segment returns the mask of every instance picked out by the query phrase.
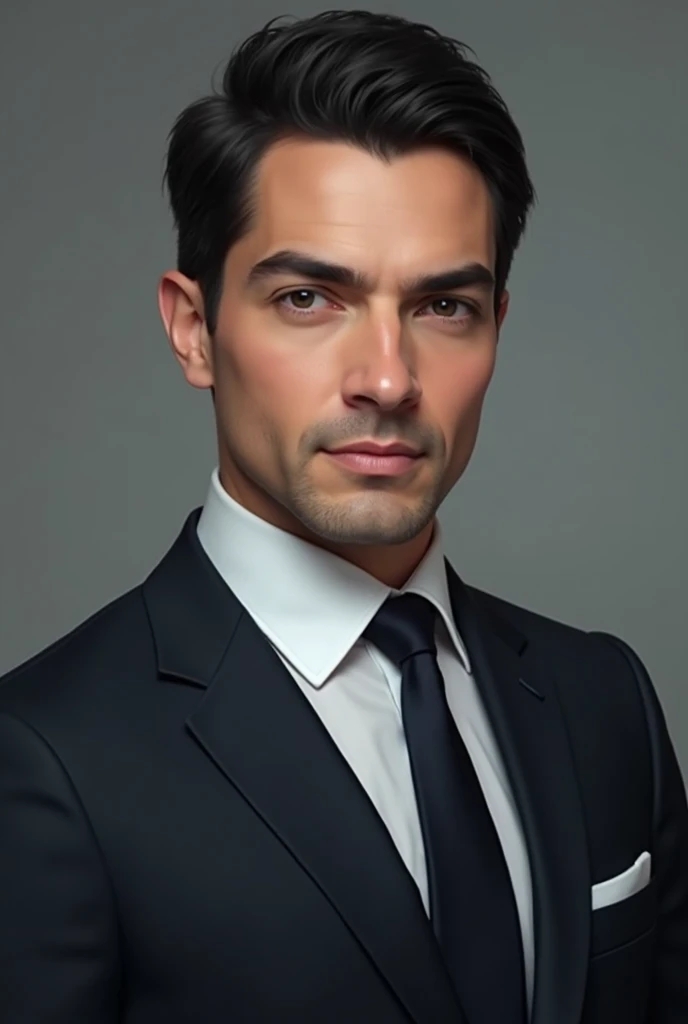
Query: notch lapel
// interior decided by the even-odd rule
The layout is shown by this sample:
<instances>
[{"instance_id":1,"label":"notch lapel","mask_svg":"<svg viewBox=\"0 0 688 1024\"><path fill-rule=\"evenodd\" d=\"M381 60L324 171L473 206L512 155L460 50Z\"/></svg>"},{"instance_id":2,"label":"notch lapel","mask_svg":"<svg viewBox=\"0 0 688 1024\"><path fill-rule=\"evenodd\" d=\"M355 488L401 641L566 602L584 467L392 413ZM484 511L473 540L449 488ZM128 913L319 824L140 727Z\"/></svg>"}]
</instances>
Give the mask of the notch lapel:
<instances>
[{"instance_id":1,"label":"notch lapel","mask_svg":"<svg viewBox=\"0 0 688 1024\"><path fill-rule=\"evenodd\" d=\"M526 838L533 885L535 944L535 976L531 1024L578 1024L582 1012L589 952L591 882L583 812L567 730L550 672L541 665L522 634L504 620L496 618L483 603L478 592L466 587L446 562L453 615L468 650L476 680L506 767Z\"/></svg>"},{"instance_id":2,"label":"notch lapel","mask_svg":"<svg viewBox=\"0 0 688 1024\"><path fill-rule=\"evenodd\" d=\"M201 546L196 533L199 508L190 515L178 540L144 584L143 592L155 638L160 676L202 687L205 692L187 721L187 728L203 750L307 872L351 930L416 1024L467 1024L459 1006L418 891L376 809L315 712L270 644L219 576Z\"/></svg>"}]
</instances>

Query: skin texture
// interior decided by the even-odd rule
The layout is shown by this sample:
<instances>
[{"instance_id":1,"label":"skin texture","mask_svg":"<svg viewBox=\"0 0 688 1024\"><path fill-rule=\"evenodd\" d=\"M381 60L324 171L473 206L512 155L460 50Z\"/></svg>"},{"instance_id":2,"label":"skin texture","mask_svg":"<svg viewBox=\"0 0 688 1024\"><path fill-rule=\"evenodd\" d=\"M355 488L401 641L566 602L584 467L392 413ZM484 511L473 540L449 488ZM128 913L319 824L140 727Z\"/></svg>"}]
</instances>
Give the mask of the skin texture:
<instances>
[{"instance_id":1,"label":"skin texture","mask_svg":"<svg viewBox=\"0 0 688 1024\"><path fill-rule=\"evenodd\" d=\"M495 314L494 287L477 283L438 292L408 292L410 280L476 264L495 271L495 216L485 180L470 162L440 149L424 149L387 162L347 144L293 138L274 145L263 157L256 176L255 215L248 232L227 254L217 331L209 337L199 285L175 270L162 275L158 292L160 313L173 350L189 384L197 388L214 388L220 479L227 493L256 515L352 562L391 587L401 587L419 563L431 541L437 508L466 469L475 445L484 398L494 369L499 332L509 298L502 294ZM363 476L342 467L322 450L360 440L407 443L424 452L407 473L395 477ZM347 284L324 282L292 271L252 278L254 265L285 249L348 267L366 279Z\"/></svg>"}]
</instances>

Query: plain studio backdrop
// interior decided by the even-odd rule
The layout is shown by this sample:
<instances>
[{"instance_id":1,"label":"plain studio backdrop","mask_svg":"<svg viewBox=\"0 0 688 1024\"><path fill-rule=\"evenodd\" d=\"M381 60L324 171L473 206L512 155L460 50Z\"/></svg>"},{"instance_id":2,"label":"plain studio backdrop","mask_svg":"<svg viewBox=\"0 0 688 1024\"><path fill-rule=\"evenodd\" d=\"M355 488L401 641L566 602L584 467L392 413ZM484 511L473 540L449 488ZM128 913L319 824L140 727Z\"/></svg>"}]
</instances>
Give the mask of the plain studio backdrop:
<instances>
[{"instance_id":1,"label":"plain studio backdrop","mask_svg":"<svg viewBox=\"0 0 688 1024\"><path fill-rule=\"evenodd\" d=\"M684 0L471 0L433 0L373 7L424 21L470 44L504 96L522 131L539 200L510 278L512 302L472 464L440 511L453 563L467 581L527 607L586 629L606 630L624 637L644 659L660 693L684 770L688 773L688 541L688 341L686 325L686 236L688 228L688 3ZM9 670L142 579L174 540L188 511L203 502L215 456L211 400L185 384L159 323L155 295L158 276L175 261L171 220L160 188L166 136L178 111L206 91L235 44L274 15L309 15L322 8L307 2L215 0L82 0L4 0L0 17L0 283L2 344L0 370L0 672Z\"/></svg>"}]
</instances>

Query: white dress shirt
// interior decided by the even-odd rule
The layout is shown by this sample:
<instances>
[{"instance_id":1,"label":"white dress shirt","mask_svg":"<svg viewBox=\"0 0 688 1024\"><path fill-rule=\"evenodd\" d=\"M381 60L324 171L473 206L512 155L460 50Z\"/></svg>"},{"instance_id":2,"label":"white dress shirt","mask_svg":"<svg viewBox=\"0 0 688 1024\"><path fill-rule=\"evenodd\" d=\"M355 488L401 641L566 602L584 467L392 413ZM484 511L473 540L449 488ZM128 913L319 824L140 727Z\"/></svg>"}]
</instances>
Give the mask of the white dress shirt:
<instances>
[{"instance_id":1,"label":"white dress shirt","mask_svg":"<svg viewBox=\"0 0 688 1024\"><path fill-rule=\"evenodd\" d=\"M215 468L197 529L199 540L216 569L263 632L310 703L370 797L418 887L427 913L429 906L425 856L401 714L400 692L401 674L397 667L361 635L389 595L410 591L426 597L439 610L436 631L439 664L445 683L449 707L474 765L501 842L514 889L523 940L528 1006L532 1005L534 955L531 876L523 833L504 766L471 672L468 656L453 620L442 548L442 527L436 519L433 540L423 560L401 591L394 590L340 557L280 529L249 512L226 493Z\"/></svg>"}]
</instances>

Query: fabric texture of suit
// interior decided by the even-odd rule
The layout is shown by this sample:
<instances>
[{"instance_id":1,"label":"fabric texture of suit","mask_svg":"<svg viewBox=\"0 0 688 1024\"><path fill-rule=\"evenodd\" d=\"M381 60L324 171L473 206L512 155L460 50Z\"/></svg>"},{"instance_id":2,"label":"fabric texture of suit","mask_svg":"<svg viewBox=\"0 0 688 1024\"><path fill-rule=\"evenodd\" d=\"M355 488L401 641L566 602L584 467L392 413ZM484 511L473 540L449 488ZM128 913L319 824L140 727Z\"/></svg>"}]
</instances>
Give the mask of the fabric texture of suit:
<instances>
[{"instance_id":1,"label":"fabric texture of suit","mask_svg":"<svg viewBox=\"0 0 688 1024\"><path fill-rule=\"evenodd\" d=\"M6 1024L195 1024L267 1021L468 1024L453 992L417 890L366 793L266 639L215 570L197 539L195 509L174 545L147 580L0 681L0 1018ZM661 709L645 670L631 649L614 637L575 630L469 587L447 566L452 605L513 786L533 873L535 952L534 1024L684 1024L688 1019L688 813L684 789ZM644 851L652 855L651 883L629 898L592 911L591 887L626 871Z\"/></svg>"}]
</instances>

